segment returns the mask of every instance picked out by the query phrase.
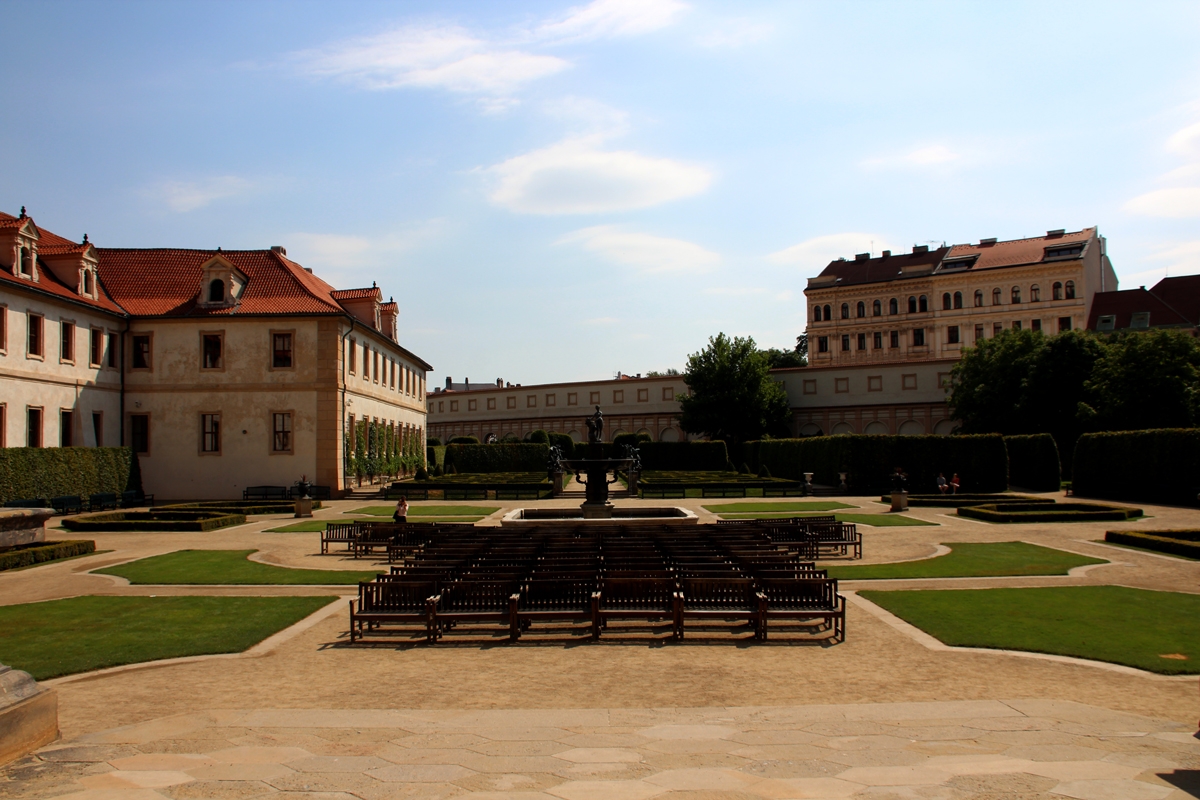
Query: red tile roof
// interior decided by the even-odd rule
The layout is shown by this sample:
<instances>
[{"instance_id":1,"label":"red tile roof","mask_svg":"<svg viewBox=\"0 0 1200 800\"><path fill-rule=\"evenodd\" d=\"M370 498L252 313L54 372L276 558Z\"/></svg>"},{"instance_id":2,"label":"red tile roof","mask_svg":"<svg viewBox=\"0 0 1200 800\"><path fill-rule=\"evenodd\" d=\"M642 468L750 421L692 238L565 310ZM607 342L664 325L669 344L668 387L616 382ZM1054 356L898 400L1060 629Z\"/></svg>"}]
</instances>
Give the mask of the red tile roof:
<instances>
[{"instance_id":1,"label":"red tile roof","mask_svg":"<svg viewBox=\"0 0 1200 800\"><path fill-rule=\"evenodd\" d=\"M1153 287L1149 291L1161 299L1172 308L1178 311L1194 325L1200 325L1200 275L1191 275L1165 278Z\"/></svg>"},{"instance_id":2,"label":"red tile roof","mask_svg":"<svg viewBox=\"0 0 1200 800\"><path fill-rule=\"evenodd\" d=\"M381 288L373 287L342 290L334 290L331 295L337 300L351 300L373 298L381 298L382 294Z\"/></svg>"},{"instance_id":3,"label":"red tile roof","mask_svg":"<svg viewBox=\"0 0 1200 800\"><path fill-rule=\"evenodd\" d=\"M0 269L0 283L46 294L118 315L124 316L124 311L107 293L101 280L97 300L80 295L75 289L64 284L49 269L39 266L37 282L15 276L9 269ZM76 252L81 253L92 245L73 242L39 227L34 223L39 235L38 244L38 255L56 255ZM0 211L0 228L17 228L33 220L29 217L21 218Z\"/></svg>"},{"instance_id":4,"label":"red tile roof","mask_svg":"<svg viewBox=\"0 0 1200 800\"><path fill-rule=\"evenodd\" d=\"M996 242L991 244L963 244L951 246L947 259L976 255L978 258L971 270L995 268L1037 263L1043 261L1046 248L1055 246L1089 241L1095 234L1095 228L1086 228L1081 231L1052 236L1046 236Z\"/></svg>"},{"instance_id":5,"label":"red tile roof","mask_svg":"<svg viewBox=\"0 0 1200 800\"><path fill-rule=\"evenodd\" d=\"M1130 328L1132 314L1139 312L1150 312L1149 326L1153 327L1174 326L1187 326L1190 322L1175 309L1154 293L1143 288L1138 289L1096 293L1094 296L1087 327L1096 331L1099 317L1109 315L1115 316L1115 330Z\"/></svg>"},{"instance_id":6,"label":"red tile roof","mask_svg":"<svg viewBox=\"0 0 1200 800\"><path fill-rule=\"evenodd\" d=\"M818 289L891 281L900 277L901 270L917 267L932 267L940 263L947 252L947 248L940 248L932 251L884 256L859 260L837 260L830 263L820 274L820 278L836 277L838 281L811 287ZM922 275L930 274L927 269Z\"/></svg>"},{"instance_id":7,"label":"red tile roof","mask_svg":"<svg viewBox=\"0 0 1200 800\"><path fill-rule=\"evenodd\" d=\"M101 278L114 299L131 314L139 316L222 316L307 313L312 314L341 314L343 310L333 297L334 289L288 259L270 250L224 251L157 248L149 249L98 248ZM202 266L218 254L246 276L247 282L238 304L230 308L204 309L195 307L201 288Z\"/></svg>"},{"instance_id":8,"label":"red tile roof","mask_svg":"<svg viewBox=\"0 0 1200 800\"><path fill-rule=\"evenodd\" d=\"M380 306L381 311L398 311L398 303L394 301L391 301L386 303L382 303Z\"/></svg>"}]
</instances>

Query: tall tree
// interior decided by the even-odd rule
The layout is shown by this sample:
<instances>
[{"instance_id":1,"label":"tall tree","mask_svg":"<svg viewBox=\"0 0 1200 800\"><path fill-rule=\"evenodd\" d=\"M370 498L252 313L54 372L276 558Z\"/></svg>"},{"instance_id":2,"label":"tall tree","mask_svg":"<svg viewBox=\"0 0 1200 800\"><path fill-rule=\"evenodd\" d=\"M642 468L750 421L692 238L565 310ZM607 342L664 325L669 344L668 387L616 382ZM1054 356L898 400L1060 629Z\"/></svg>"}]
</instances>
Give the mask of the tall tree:
<instances>
[{"instance_id":1,"label":"tall tree","mask_svg":"<svg viewBox=\"0 0 1200 800\"><path fill-rule=\"evenodd\" d=\"M770 363L767 355L758 349L752 337L736 337L731 339L722 333L710 339L706 348L689 356L683 377L689 388L689 394L679 398L681 409L679 417L681 427L689 433L702 434L734 444L759 438L765 434L787 435L791 413L785 388L769 376Z\"/></svg>"},{"instance_id":2,"label":"tall tree","mask_svg":"<svg viewBox=\"0 0 1200 800\"><path fill-rule=\"evenodd\" d=\"M1193 427L1200 421L1200 342L1183 330L1158 329L1144 332L1122 332L1110 338L1087 383L1088 401L1080 406L1082 414L1094 428L1108 430L1128 430L1169 427Z\"/></svg>"}]
</instances>

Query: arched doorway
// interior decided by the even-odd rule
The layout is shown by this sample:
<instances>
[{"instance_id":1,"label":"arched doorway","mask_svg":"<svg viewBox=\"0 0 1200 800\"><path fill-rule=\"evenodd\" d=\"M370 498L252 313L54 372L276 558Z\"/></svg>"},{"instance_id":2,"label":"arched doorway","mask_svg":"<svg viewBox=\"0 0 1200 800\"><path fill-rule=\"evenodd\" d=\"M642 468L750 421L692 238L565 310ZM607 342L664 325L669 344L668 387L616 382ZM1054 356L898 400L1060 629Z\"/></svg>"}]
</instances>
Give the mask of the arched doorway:
<instances>
[{"instance_id":1,"label":"arched doorway","mask_svg":"<svg viewBox=\"0 0 1200 800\"><path fill-rule=\"evenodd\" d=\"M946 419L942 419L935 425L934 432L937 435L951 435L958 427L956 420Z\"/></svg>"},{"instance_id":2,"label":"arched doorway","mask_svg":"<svg viewBox=\"0 0 1200 800\"><path fill-rule=\"evenodd\" d=\"M679 441L679 436L678 431L674 428L664 428L659 435L659 441L664 442L675 442Z\"/></svg>"},{"instance_id":3,"label":"arched doorway","mask_svg":"<svg viewBox=\"0 0 1200 800\"><path fill-rule=\"evenodd\" d=\"M834 425L832 429L832 435L842 435L855 433L853 427L849 422L842 421Z\"/></svg>"},{"instance_id":4,"label":"arched doorway","mask_svg":"<svg viewBox=\"0 0 1200 800\"><path fill-rule=\"evenodd\" d=\"M578 443L582 441L582 437L581 433L577 430L571 430L568 434L573 441Z\"/></svg>"},{"instance_id":5,"label":"arched doorway","mask_svg":"<svg viewBox=\"0 0 1200 800\"><path fill-rule=\"evenodd\" d=\"M915 420L905 420L900 426L898 432L901 435L923 435L925 431L923 424Z\"/></svg>"},{"instance_id":6,"label":"arched doorway","mask_svg":"<svg viewBox=\"0 0 1200 800\"><path fill-rule=\"evenodd\" d=\"M809 422L802 426L800 430L800 435L808 437L811 436L819 436L823 433L821 428L814 423Z\"/></svg>"},{"instance_id":7,"label":"arched doorway","mask_svg":"<svg viewBox=\"0 0 1200 800\"><path fill-rule=\"evenodd\" d=\"M864 429L864 433L875 435L885 435L890 432L886 423L877 420L869 423Z\"/></svg>"}]
</instances>

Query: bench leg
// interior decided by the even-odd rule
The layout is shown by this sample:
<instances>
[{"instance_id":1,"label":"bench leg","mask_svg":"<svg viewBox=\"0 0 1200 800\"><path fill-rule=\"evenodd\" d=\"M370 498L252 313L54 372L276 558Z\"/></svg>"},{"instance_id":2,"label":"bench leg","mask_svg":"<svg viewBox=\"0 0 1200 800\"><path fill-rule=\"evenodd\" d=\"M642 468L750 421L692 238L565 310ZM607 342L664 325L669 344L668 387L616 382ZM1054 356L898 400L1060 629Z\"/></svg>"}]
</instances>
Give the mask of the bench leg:
<instances>
[{"instance_id":1,"label":"bench leg","mask_svg":"<svg viewBox=\"0 0 1200 800\"><path fill-rule=\"evenodd\" d=\"M354 604L354 600L349 601L350 623L350 641L353 645L355 641L355 625Z\"/></svg>"},{"instance_id":2,"label":"bench leg","mask_svg":"<svg viewBox=\"0 0 1200 800\"><path fill-rule=\"evenodd\" d=\"M597 641L600 637L602 624L599 609L599 594L593 593L590 606L591 610L591 638Z\"/></svg>"}]
</instances>

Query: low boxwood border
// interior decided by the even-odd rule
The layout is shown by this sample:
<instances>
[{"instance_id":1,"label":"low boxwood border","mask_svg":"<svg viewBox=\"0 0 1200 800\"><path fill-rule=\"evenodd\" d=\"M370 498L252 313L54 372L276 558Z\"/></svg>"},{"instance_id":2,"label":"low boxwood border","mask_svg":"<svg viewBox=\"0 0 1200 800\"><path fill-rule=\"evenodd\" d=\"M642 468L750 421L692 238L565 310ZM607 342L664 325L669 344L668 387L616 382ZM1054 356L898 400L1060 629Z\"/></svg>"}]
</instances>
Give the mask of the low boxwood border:
<instances>
[{"instance_id":1,"label":"low boxwood border","mask_svg":"<svg viewBox=\"0 0 1200 800\"><path fill-rule=\"evenodd\" d=\"M1105 533L1105 541L1169 554L1178 555L1200 560L1200 530L1160 531L1152 530L1150 531L1110 531Z\"/></svg>"},{"instance_id":2,"label":"low boxwood border","mask_svg":"<svg viewBox=\"0 0 1200 800\"><path fill-rule=\"evenodd\" d=\"M84 555L95 552L95 542L88 540L72 540L68 541L50 541L31 546L24 546L0 553L0 571L15 569L52 561Z\"/></svg>"},{"instance_id":3,"label":"low boxwood border","mask_svg":"<svg viewBox=\"0 0 1200 800\"><path fill-rule=\"evenodd\" d=\"M156 510L148 512L119 512L88 515L63 519L61 525L69 530L85 532L132 531L197 531L204 532L246 523L245 514L223 514L219 512L178 510L165 512Z\"/></svg>"},{"instance_id":4,"label":"low boxwood border","mask_svg":"<svg viewBox=\"0 0 1200 800\"><path fill-rule=\"evenodd\" d=\"M1045 498L1033 496L1012 494L960 494L956 495L928 494L909 494L908 501L909 506L961 508L967 506L990 505L998 505L1014 503L1029 504L1055 504L1054 498ZM891 503L891 494L881 496L881 502Z\"/></svg>"},{"instance_id":5,"label":"low boxwood border","mask_svg":"<svg viewBox=\"0 0 1200 800\"><path fill-rule=\"evenodd\" d=\"M207 501L202 502L167 505L159 508L173 510L187 510L217 512L227 514L258 515L266 515L288 513L294 513L295 501ZM316 510L322 508L321 500L313 500L312 508Z\"/></svg>"},{"instance_id":6,"label":"low boxwood border","mask_svg":"<svg viewBox=\"0 0 1200 800\"><path fill-rule=\"evenodd\" d=\"M1020 503L998 504L989 504L959 508L956 515L997 523L1068 522L1111 521L1122 521L1142 516L1142 510L1126 507L1079 503L1053 504L1036 503L1024 504Z\"/></svg>"}]
</instances>

